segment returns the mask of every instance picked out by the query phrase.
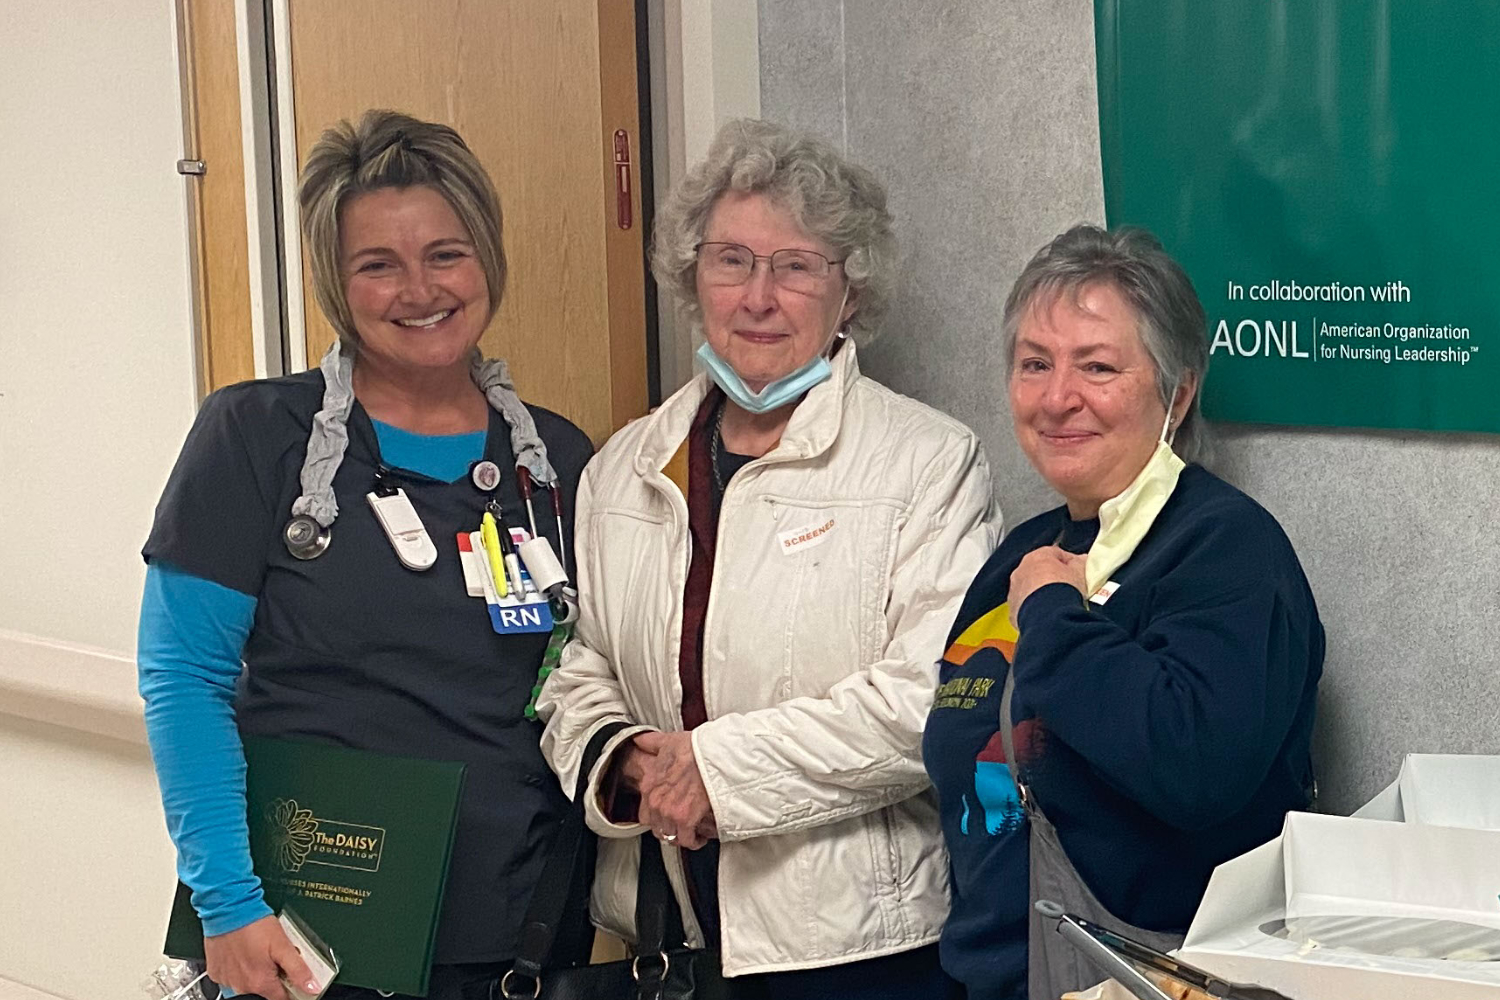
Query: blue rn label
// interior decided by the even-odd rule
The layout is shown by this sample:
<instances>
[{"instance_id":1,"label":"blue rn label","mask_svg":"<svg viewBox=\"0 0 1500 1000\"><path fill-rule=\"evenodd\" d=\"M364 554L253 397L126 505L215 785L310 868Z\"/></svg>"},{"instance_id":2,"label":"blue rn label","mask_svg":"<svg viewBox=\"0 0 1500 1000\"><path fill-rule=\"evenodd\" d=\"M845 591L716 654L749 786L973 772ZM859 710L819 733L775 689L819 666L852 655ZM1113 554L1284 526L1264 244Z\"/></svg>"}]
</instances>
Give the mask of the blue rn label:
<instances>
[{"instance_id":1,"label":"blue rn label","mask_svg":"<svg viewBox=\"0 0 1500 1000\"><path fill-rule=\"evenodd\" d=\"M494 631L499 634L549 632L553 629L553 619L549 604L545 602L522 604L491 604L487 606Z\"/></svg>"}]
</instances>

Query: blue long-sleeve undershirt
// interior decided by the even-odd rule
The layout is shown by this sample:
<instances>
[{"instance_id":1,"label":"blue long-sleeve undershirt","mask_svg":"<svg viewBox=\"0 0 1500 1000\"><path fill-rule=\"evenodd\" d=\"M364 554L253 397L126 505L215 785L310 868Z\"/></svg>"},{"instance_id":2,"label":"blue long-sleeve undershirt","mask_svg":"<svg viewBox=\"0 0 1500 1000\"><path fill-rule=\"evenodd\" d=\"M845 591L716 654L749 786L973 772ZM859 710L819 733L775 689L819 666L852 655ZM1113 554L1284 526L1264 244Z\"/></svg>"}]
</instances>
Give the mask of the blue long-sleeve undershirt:
<instances>
[{"instance_id":1,"label":"blue long-sleeve undershirt","mask_svg":"<svg viewBox=\"0 0 1500 1000\"><path fill-rule=\"evenodd\" d=\"M240 656L254 618L256 598L156 561L148 566L138 632L139 690L145 702L145 720L170 835L178 851L178 877L193 890L193 903L202 920L205 934L216 935L234 930L270 913L251 865L245 795L245 759L235 724L233 702L241 665Z\"/></svg>"},{"instance_id":2,"label":"blue long-sleeve undershirt","mask_svg":"<svg viewBox=\"0 0 1500 1000\"><path fill-rule=\"evenodd\" d=\"M192 901L207 935L227 934L271 913L251 864L245 794L245 759L235 722L234 697L242 665L241 655L254 621L257 598L157 561L148 565L138 629L138 688L145 702L145 721L170 835L178 851L178 877L192 889ZM376 436L386 463L449 482L460 477L484 449L485 432L437 436L418 435L375 421Z\"/></svg>"}]
</instances>

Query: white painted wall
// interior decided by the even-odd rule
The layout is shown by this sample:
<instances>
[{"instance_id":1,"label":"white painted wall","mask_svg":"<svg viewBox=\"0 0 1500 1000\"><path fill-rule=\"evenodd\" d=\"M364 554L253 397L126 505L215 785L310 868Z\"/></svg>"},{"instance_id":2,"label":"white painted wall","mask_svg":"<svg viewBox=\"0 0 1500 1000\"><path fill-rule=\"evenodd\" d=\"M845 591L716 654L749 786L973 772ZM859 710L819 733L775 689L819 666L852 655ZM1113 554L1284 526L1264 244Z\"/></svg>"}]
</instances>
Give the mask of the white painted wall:
<instances>
[{"instance_id":1,"label":"white painted wall","mask_svg":"<svg viewBox=\"0 0 1500 1000\"><path fill-rule=\"evenodd\" d=\"M759 118L761 101L758 5L740 0L652 0L649 4L651 43L655 191L658 206L685 170L701 161L720 125L733 118ZM663 292L659 299L659 343L662 396L668 396L693 376L692 353L699 347L695 332L675 314L671 297Z\"/></svg>"},{"instance_id":2,"label":"white painted wall","mask_svg":"<svg viewBox=\"0 0 1500 1000\"><path fill-rule=\"evenodd\" d=\"M77 1000L132 996L156 960L173 868L134 694L134 628L143 570L139 555L156 499L195 411L185 200L174 163L182 151L172 3L158 0L122 5L102 0L7 4L0 36L0 185L0 466L5 486L0 506L0 870L0 978Z\"/></svg>"},{"instance_id":3,"label":"white painted wall","mask_svg":"<svg viewBox=\"0 0 1500 1000\"><path fill-rule=\"evenodd\" d=\"M0 800L8 804L0 824L0 976L70 1000L146 1000L139 985L157 964L173 889L173 851L164 829L154 776L145 745L0 715Z\"/></svg>"},{"instance_id":4,"label":"white painted wall","mask_svg":"<svg viewBox=\"0 0 1500 1000\"><path fill-rule=\"evenodd\" d=\"M135 606L144 569L138 554L159 492L195 410L184 183L173 168L182 146L171 0L120 5L101 0L8 4L0 44L0 121L6 126L0 165L0 467L6 471L0 515L6 541L0 548L0 627L124 651L134 648Z\"/></svg>"},{"instance_id":5,"label":"white painted wall","mask_svg":"<svg viewBox=\"0 0 1500 1000\"><path fill-rule=\"evenodd\" d=\"M719 125L735 117L758 117L760 112L759 21L757 5L739 0L680 0L682 133L681 162L690 166L701 161Z\"/></svg>"}]
</instances>

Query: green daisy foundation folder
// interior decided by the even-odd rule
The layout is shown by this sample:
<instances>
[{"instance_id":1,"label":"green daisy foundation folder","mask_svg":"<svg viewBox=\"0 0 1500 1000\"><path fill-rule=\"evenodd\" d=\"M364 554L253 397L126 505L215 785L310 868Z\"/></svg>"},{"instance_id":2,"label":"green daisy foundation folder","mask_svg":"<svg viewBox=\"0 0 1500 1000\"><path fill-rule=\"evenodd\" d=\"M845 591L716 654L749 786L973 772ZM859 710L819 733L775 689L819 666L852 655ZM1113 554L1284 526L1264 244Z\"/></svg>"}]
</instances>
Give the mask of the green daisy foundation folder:
<instances>
[{"instance_id":1,"label":"green daisy foundation folder","mask_svg":"<svg viewBox=\"0 0 1500 1000\"><path fill-rule=\"evenodd\" d=\"M306 742L250 737L245 739L247 802L252 858L269 906L276 912L289 905L339 958L338 983L424 997L465 774L461 763L411 759ZM186 886L178 885L163 952L173 958L203 958L202 930Z\"/></svg>"}]
</instances>

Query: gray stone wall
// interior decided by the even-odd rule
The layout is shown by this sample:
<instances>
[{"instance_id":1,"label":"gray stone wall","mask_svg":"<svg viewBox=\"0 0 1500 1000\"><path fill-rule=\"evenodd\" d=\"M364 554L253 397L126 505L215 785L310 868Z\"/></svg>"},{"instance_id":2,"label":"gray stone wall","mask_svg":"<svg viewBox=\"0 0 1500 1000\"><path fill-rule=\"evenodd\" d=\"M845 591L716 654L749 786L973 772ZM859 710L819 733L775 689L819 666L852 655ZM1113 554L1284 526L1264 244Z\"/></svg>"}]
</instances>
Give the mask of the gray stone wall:
<instances>
[{"instance_id":1,"label":"gray stone wall","mask_svg":"<svg viewBox=\"0 0 1500 1000\"><path fill-rule=\"evenodd\" d=\"M1059 502L1014 446L996 338L1000 312L1011 281L1034 249L1075 221L1104 221L1090 0L952 0L948 2L877 2L869 0L759 0L763 116L823 134L887 183L904 253L904 285L881 338L864 355L868 373L965 421L984 439L1008 523L1014 524ZM1323 810L1348 813L1394 778L1403 752L1500 752L1500 437L1289 429L1221 425L1217 470L1273 511L1293 539L1314 588L1330 639L1317 739Z\"/></svg>"}]
</instances>

